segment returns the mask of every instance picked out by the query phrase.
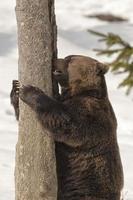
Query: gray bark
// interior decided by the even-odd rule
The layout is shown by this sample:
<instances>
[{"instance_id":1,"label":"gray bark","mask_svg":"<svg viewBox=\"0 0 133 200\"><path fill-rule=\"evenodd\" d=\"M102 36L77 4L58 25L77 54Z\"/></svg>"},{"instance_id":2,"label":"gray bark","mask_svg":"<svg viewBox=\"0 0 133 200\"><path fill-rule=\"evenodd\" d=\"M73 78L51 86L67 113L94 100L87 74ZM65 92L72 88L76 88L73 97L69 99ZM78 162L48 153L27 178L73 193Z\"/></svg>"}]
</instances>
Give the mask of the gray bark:
<instances>
[{"instance_id":1,"label":"gray bark","mask_svg":"<svg viewBox=\"0 0 133 200\"><path fill-rule=\"evenodd\" d=\"M26 85L28 84L39 87L41 89L48 95L52 95L52 79L51 75L52 65L52 61L53 57L56 57L56 28L54 12L54 0L16 0L16 11L18 30L19 63L19 79L22 84ZM56 168L54 148L54 143L52 139L47 136L47 131L43 129L37 120L35 113L27 106L22 102L20 100L20 110L19 131L18 142L16 148L16 156L15 179L15 200L56 200L57 190Z\"/></svg>"}]
</instances>

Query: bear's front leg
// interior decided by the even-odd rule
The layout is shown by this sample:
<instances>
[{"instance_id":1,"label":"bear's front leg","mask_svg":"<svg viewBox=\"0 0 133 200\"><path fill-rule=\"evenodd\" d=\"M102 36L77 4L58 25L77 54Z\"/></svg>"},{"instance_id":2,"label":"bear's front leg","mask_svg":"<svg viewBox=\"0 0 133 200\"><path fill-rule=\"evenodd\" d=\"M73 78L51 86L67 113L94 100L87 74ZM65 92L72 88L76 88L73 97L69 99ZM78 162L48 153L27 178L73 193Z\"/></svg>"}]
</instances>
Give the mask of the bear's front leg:
<instances>
[{"instance_id":1,"label":"bear's front leg","mask_svg":"<svg viewBox=\"0 0 133 200\"><path fill-rule=\"evenodd\" d=\"M62 104L62 103L58 101L53 98L49 97L42 91L38 88L31 86L22 86L20 89L20 93L19 95L21 100L31 107L35 112L37 115L38 120L39 120L43 127L50 131L51 136L56 140L54 141L63 142L71 146L75 146L76 147L82 145L86 137L84 133L83 132L83 136L77 133L82 131L78 130L81 129L79 124L76 123L76 122L71 115L67 110L67 107Z\"/></svg>"}]
</instances>

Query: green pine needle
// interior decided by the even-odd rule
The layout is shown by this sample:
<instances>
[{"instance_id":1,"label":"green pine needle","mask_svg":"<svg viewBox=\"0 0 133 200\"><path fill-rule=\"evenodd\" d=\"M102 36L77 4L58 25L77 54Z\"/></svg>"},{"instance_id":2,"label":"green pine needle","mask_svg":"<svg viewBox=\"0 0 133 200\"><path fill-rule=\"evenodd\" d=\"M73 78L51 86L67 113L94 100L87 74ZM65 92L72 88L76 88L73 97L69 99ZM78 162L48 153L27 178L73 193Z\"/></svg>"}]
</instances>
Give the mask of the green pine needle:
<instances>
[{"instance_id":1,"label":"green pine needle","mask_svg":"<svg viewBox=\"0 0 133 200\"><path fill-rule=\"evenodd\" d=\"M121 38L120 36L113 33L109 33L105 34L97 32L92 30L89 30L87 31L94 35L100 37L100 42L104 42L106 44L106 48L104 49L94 49L94 51L96 51L98 55L104 55L109 56L116 55L115 57L109 65L111 67L111 71L115 73L116 74L124 73L128 73L128 75L119 85L119 87L126 87L127 89L126 95L130 93L132 88L133 88L133 47Z\"/></svg>"}]
</instances>

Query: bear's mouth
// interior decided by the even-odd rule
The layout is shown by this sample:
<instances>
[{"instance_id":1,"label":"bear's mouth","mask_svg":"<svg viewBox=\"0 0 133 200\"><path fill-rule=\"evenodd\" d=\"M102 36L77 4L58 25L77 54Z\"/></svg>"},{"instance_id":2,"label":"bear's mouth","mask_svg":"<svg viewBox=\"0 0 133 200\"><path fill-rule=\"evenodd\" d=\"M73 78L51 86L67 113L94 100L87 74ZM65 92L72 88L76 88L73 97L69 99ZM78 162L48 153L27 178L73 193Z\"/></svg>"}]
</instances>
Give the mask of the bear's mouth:
<instances>
[{"instance_id":1,"label":"bear's mouth","mask_svg":"<svg viewBox=\"0 0 133 200\"><path fill-rule=\"evenodd\" d=\"M62 71L58 70L56 70L52 73L56 76L61 76L63 74Z\"/></svg>"},{"instance_id":2,"label":"bear's mouth","mask_svg":"<svg viewBox=\"0 0 133 200\"><path fill-rule=\"evenodd\" d=\"M60 70L55 70L53 73L55 80L59 83L61 87L68 87L68 74L66 73L64 73Z\"/></svg>"}]
</instances>

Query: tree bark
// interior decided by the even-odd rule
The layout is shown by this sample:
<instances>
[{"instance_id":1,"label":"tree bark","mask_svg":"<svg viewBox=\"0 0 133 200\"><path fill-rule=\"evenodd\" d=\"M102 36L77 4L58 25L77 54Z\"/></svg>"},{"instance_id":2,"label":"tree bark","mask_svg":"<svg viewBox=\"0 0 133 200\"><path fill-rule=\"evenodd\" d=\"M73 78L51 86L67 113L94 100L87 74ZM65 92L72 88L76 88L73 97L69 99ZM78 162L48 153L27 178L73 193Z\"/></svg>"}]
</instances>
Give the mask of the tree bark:
<instances>
[{"instance_id":1,"label":"tree bark","mask_svg":"<svg viewBox=\"0 0 133 200\"><path fill-rule=\"evenodd\" d=\"M16 0L16 13L18 29L18 36L19 58L19 79L22 84L26 85L28 84L39 87L41 89L48 95L52 95L52 62L53 58L56 58L56 28L54 10L54 0ZM16 148L16 156L15 179L15 188L16 192L15 197L16 200L56 200L57 192L56 167L54 145L53 139L47 136L47 131L43 129L39 122L38 122L35 114L30 108L20 101L20 110L19 131L18 142Z\"/></svg>"}]
</instances>

